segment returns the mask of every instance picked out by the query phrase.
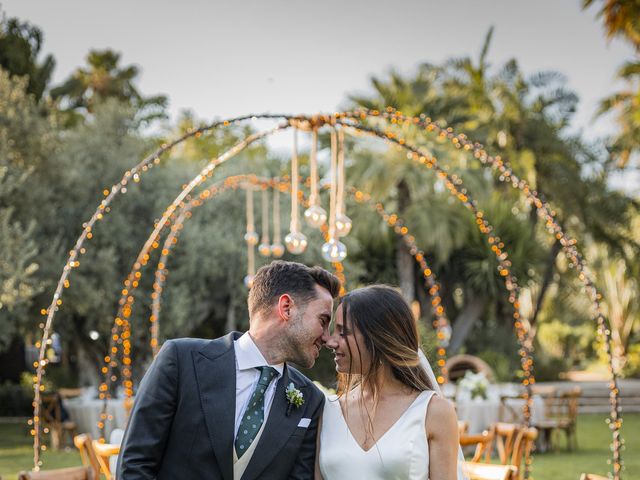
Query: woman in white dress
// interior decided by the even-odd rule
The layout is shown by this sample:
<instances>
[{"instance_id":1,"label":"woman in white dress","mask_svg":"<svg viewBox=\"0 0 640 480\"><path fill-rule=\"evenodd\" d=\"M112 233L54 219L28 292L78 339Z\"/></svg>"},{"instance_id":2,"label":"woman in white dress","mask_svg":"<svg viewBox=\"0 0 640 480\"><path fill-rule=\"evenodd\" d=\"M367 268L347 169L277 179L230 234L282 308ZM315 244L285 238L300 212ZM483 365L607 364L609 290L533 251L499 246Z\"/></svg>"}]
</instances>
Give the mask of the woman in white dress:
<instances>
[{"instance_id":1,"label":"woman in white dress","mask_svg":"<svg viewBox=\"0 0 640 480\"><path fill-rule=\"evenodd\" d=\"M461 478L458 467L459 440L456 414L452 405L444 398L436 394L437 386L430 367L421 364L418 332L411 309L401 295L389 286L375 285L352 291L343 298L336 313L334 329L326 345L334 351L338 382L338 395L327 397L318 436L318 453L316 463L316 480L396 479L401 480L456 480Z\"/></svg>"}]
</instances>

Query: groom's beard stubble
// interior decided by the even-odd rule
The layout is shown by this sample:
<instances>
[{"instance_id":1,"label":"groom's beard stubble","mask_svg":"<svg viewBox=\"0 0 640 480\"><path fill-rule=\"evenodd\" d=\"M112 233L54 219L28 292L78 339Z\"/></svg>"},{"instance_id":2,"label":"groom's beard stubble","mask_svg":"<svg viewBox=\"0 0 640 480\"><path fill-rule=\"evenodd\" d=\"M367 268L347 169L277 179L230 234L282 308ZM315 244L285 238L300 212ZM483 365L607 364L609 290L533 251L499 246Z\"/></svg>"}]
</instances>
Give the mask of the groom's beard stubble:
<instances>
[{"instance_id":1,"label":"groom's beard stubble","mask_svg":"<svg viewBox=\"0 0 640 480\"><path fill-rule=\"evenodd\" d=\"M314 343L316 339L305 327L304 320L304 311L300 311L290 324L290 328L282 346L285 353L286 360L305 368L312 368L315 363L315 351Z\"/></svg>"}]
</instances>

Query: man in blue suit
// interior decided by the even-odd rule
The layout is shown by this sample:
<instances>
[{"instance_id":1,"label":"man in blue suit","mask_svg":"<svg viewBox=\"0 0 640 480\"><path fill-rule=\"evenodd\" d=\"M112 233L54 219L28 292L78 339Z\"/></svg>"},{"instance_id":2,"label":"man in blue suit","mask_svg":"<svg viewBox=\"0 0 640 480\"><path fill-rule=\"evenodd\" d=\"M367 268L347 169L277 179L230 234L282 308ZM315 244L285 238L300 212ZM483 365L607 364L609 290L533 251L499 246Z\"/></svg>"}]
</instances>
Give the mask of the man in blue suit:
<instances>
[{"instance_id":1,"label":"man in blue suit","mask_svg":"<svg viewBox=\"0 0 640 480\"><path fill-rule=\"evenodd\" d=\"M229 480L278 479L312 479L314 472L318 420L325 398L313 383L287 362L309 368L313 366L328 333L334 299L339 294L340 284L336 277L320 267L310 267L294 262L275 261L257 271L248 299L250 330L243 334L235 332L214 340L180 338L166 342L141 382L122 445L117 470L118 480L151 479L218 479Z\"/></svg>"}]
</instances>

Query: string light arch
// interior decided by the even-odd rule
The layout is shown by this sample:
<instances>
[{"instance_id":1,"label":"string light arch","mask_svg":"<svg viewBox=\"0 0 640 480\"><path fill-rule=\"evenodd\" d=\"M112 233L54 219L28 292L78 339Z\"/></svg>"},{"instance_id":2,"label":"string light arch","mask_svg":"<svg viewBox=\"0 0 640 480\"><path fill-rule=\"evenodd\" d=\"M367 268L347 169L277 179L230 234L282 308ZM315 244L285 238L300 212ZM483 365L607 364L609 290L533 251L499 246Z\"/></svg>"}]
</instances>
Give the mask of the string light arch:
<instances>
[{"instance_id":1,"label":"string light arch","mask_svg":"<svg viewBox=\"0 0 640 480\"><path fill-rule=\"evenodd\" d=\"M199 137L205 132L224 126L234 125L250 119L266 119L283 120L287 122L270 131L251 135L207 166L187 187L156 224L156 230L165 223L188 193L210 175L214 168L257 140L275 131L287 128L293 123L307 123L314 126L323 124L338 125L371 134L407 150L413 159L438 171L438 175L447 180L446 187L471 209L476 206L469 198L460 178L450 177L433 156L409 144L390 130L385 131L360 123L369 118L380 118L396 123L401 122L419 125L443 138L449 138L455 147L470 151L484 165L500 171L500 179L511 184L522 191L541 217L545 219L547 228L559 241L569 259L576 268L595 306L598 333L602 337L612 379L610 397L612 408L609 421L613 436L613 476L616 480L621 477L622 461L620 453L622 441L620 430L622 423L618 398L619 392L616 373L613 369L610 342L611 333L600 307L600 296L584 261L575 247L575 240L567 237L555 219L555 214L524 181L515 176L507 164L498 157L490 157L480 144L474 144L463 135L455 135L451 129L443 129L426 117L404 117L401 113L391 109L385 112L358 110L330 115L300 116L269 114L244 116L218 122L201 128L189 130L186 134L170 143L164 144L151 155L126 172L120 181L104 191L105 197L89 220L83 224L83 230L70 253L48 308L41 311L46 318L45 322L40 323L43 333L34 379L34 417L30 422L34 439L34 469L38 470L40 466L40 421L42 378L46 366L45 349L50 336L54 317L62 303L62 291L69 286L69 276L72 269L80 265L79 258L85 251L83 246L86 240L92 239L92 227L108 213L110 203L117 194L126 193L126 185L131 181L138 183L141 175L160 162L161 155L191 137ZM525 369L533 364L526 349L521 354ZM516 319L522 329L526 329L524 319L519 318L517 298L513 302L517 314ZM476 223L484 224L482 216L476 216ZM135 276L129 281L132 287L136 280ZM128 323L121 319L122 325L126 328ZM507 269L505 276L510 275Z\"/></svg>"}]
</instances>

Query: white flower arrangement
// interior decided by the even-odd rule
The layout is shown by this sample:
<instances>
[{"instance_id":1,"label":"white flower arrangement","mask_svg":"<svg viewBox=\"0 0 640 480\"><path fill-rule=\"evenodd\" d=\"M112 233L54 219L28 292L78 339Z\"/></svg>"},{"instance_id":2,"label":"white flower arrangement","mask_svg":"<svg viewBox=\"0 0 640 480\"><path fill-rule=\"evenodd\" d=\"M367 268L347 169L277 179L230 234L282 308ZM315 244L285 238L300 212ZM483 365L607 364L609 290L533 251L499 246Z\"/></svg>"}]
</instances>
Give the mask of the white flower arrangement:
<instances>
[{"instance_id":1,"label":"white flower arrangement","mask_svg":"<svg viewBox=\"0 0 640 480\"><path fill-rule=\"evenodd\" d=\"M471 399L480 398L486 400L489 382L484 372L474 373L470 370L468 370L458 384L459 389L466 391L470 394Z\"/></svg>"}]
</instances>

